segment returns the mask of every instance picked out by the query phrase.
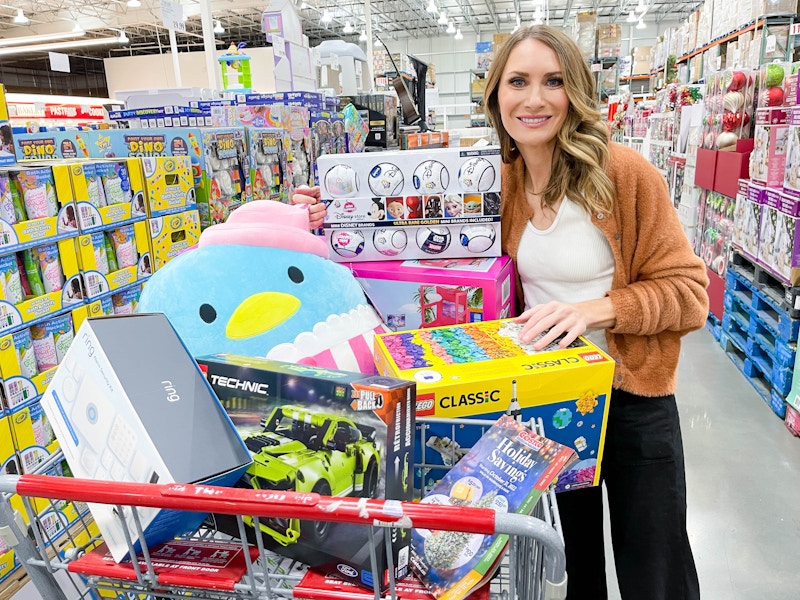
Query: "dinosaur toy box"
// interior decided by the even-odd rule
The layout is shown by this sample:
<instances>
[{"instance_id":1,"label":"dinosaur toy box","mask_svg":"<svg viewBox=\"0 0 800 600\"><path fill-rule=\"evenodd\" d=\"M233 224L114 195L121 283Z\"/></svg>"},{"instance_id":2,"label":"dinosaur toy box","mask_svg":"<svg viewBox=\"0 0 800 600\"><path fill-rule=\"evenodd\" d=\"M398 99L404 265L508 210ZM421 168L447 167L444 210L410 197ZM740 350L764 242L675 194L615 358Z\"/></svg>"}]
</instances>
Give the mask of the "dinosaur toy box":
<instances>
[{"instance_id":1,"label":"dinosaur toy box","mask_svg":"<svg viewBox=\"0 0 800 600\"><path fill-rule=\"evenodd\" d=\"M254 461L240 485L256 488L313 492L324 495L407 500L412 498L412 468L415 421L415 382L383 376L366 375L299 364L227 354L198 357L198 362L254 457ZM410 536L408 530L386 529L377 532L378 576L370 570L368 530L364 527L350 524L263 519L260 524L262 539L272 550L342 576L353 583L371 588L376 575L384 588L388 583L384 535L390 535L397 579L407 574ZM223 529L238 537L238 530L234 521Z\"/></svg>"},{"instance_id":2,"label":"dinosaur toy box","mask_svg":"<svg viewBox=\"0 0 800 600\"><path fill-rule=\"evenodd\" d=\"M348 265L387 326L394 331L415 329L505 318L514 314L514 295L515 281L512 263L507 256L493 258L412 260L385 262L356 262Z\"/></svg>"},{"instance_id":3,"label":"dinosaur toy box","mask_svg":"<svg viewBox=\"0 0 800 600\"><path fill-rule=\"evenodd\" d=\"M578 460L558 478L557 492L599 484L602 452L615 361L582 337L565 348L552 344L541 351L533 350L533 343L522 343L517 336L521 326L507 319L382 334L376 337L376 364L380 374L417 381L416 413L418 417L456 418L467 417L495 420L510 409L518 412L524 420L543 418L545 436L576 450ZM426 464L440 461L444 467L465 447L470 447L481 436L479 427L465 427L459 439L453 440L450 425L426 424L425 437ZM442 477L443 472L433 469L419 474L423 492ZM415 463L421 463L423 445L418 437Z\"/></svg>"}]
</instances>

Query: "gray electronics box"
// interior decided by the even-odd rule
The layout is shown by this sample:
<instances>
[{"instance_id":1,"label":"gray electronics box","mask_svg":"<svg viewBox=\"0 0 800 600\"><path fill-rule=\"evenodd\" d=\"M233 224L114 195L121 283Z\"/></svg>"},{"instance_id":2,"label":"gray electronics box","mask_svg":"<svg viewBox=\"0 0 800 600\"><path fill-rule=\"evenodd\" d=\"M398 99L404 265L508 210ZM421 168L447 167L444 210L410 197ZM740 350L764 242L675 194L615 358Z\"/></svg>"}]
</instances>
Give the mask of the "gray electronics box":
<instances>
[{"instance_id":1,"label":"gray electronics box","mask_svg":"<svg viewBox=\"0 0 800 600\"><path fill-rule=\"evenodd\" d=\"M79 478L142 483L198 483L227 486L234 485L251 463L251 456L203 374L164 315L154 313L86 319L82 325L41 400L73 475ZM198 527L204 518L204 514L143 508L139 512L148 547ZM122 524L114 514L114 506L95 504L89 507L115 560L120 561L129 554ZM135 540L133 520L126 510L127 527Z\"/></svg>"}]
</instances>

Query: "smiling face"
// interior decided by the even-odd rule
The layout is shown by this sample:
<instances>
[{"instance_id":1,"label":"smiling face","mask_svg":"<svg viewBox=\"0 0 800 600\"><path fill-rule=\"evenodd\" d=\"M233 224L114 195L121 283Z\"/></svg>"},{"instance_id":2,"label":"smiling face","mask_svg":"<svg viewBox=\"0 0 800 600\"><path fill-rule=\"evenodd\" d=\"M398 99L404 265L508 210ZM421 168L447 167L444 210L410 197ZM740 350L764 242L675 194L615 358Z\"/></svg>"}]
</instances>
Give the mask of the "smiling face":
<instances>
[{"instance_id":1,"label":"smiling face","mask_svg":"<svg viewBox=\"0 0 800 600\"><path fill-rule=\"evenodd\" d=\"M550 148L554 146L557 134L567 117L570 103L564 87L564 78L559 61L554 51L544 43L534 39L524 39L517 44L510 53L498 85L497 101L503 125L510 137L515 140L517 147Z\"/></svg>"}]
</instances>

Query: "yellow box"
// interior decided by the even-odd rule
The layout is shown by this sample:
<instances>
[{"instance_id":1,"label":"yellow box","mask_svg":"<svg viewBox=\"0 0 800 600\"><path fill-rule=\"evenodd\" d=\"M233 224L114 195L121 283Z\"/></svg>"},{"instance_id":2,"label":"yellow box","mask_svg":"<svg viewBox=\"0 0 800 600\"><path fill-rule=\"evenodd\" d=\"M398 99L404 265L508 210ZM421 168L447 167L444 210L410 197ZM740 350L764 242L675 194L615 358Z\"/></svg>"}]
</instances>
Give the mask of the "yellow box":
<instances>
[{"instance_id":1,"label":"yellow box","mask_svg":"<svg viewBox=\"0 0 800 600\"><path fill-rule=\"evenodd\" d=\"M200 235L200 223L198 210L190 210L181 213L149 219L152 268L156 271L173 258L190 247L196 244Z\"/></svg>"},{"instance_id":2,"label":"yellow box","mask_svg":"<svg viewBox=\"0 0 800 600\"><path fill-rule=\"evenodd\" d=\"M486 78L477 78L472 80L471 87L471 92L473 97L478 96L482 96L485 90L486 86Z\"/></svg>"},{"instance_id":3,"label":"yellow box","mask_svg":"<svg viewBox=\"0 0 800 600\"><path fill-rule=\"evenodd\" d=\"M125 287L148 278L152 272L148 226L147 221L138 221L117 226L105 231L97 231L79 236L75 241L79 267L82 272L85 297L90 300ZM111 240L122 237L129 246L127 253L131 264L135 259L136 263L104 273L109 270L109 261L103 247L104 243L113 248ZM120 254L117 250L115 261L119 259ZM135 249L136 255L131 254L130 249ZM99 264L103 258L103 265Z\"/></svg>"},{"instance_id":4,"label":"yellow box","mask_svg":"<svg viewBox=\"0 0 800 600\"><path fill-rule=\"evenodd\" d=\"M191 165L191 159L186 155L176 157L146 157L141 159L144 176L147 216L151 218L185 211L196 208L196 197Z\"/></svg>"},{"instance_id":5,"label":"yellow box","mask_svg":"<svg viewBox=\"0 0 800 600\"><path fill-rule=\"evenodd\" d=\"M511 35L510 33L497 33L493 35L493 50L496 54L500 47Z\"/></svg>"},{"instance_id":6,"label":"yellow box","mask_svg":"<svg viewBox=\"0 0 800 600\"><path fill-rule=\"evenodd\" d=\"M10 423L14 442L19 460L22 473L35 473L40 465L56 452L59 448L58 442L40 403L38 401L12 412L10 416Z\"/></svg>"},{"instance_id":7,"label":"yellow box","mask_svg":"<svg viewBox=\"0 0 800 600\"><path fill-rule=\"evenodd\" d=\"M507 411L514 397L518 400L524 420L540 416L544 420L545 436L577 450L579 462L559 478L559 487L566 489L598 484L609 399L614 371L614 360L582 337L566 348L537 352L519 342L516 333L520 327L508 319L383 334L376 337L376 364L380 374L417 381L417 415L446 418L475 417L495 419Z\"/></svg>"},{"instance_id":8,"label":"yellow box","mask_svg":"<svg viewBox=\"0 0 800 600\"><path fill-rule=\"evenodd\" d=\"M0 373L5 399L6 408L13 410L36 399L43 393L56 371L56 367L50 368L31 377L23 376L23 369L20 363L20 353L33 352L30 330L24 329L16 332L6 334L0 337ZM0 450L0 459L3 454Z\"/></svg>"},{"instance_id":9,"label":"yellow box","mask_svg":"<svg viewBox=\"0 0 800 600\"><path fill-rule=\"evenodd\" d=\"M10 419L9 415L5 414L0 409L0 474L18 474L19 472L13 440L11 436Z\"/></svg>"},{"instance_id":10,"label":"yellow box","mask_svg":"<svg viewBox=\"0 0 800 600\"><path fill-rule=\"evenodd\" d=\"M46 242L32 249L34 254L46 247L55 245L64 281L61 289L38 296L27 296L23 301L16 304L6 298L5 291L0 285L0 314L4 315L0 323L0 333L17 329L21 326L42 320L48 316L63 312L67 309L83 303L83 292L73 237L56 241Z\"/></svg>"},{"instance_id":11,"label":"yellow box","mask_svg":"<svg viewBox=\"0 0 800 600\"><path fill-rule=\"evenodd\" d=\"M58 197L75 203L76 211L75 217L80 232L87 233L105 228L114 224L146 219L144 196L144 175L141 159L136 157L125 157L111 160L75 161L57 163L52 166ZM113 193L120 196L123 201L109 203L108 196ZM102 195L102 200L98 200L98 194Z\"/></svg>"},{"instance_id":12,"label":"yellow box","mask_svg":"<svg viewBox=\"0 0 800 600\"><path fill-rule=\"evenodd\" d=\"M77 233L77 225L75 219L75 206L71 199L71 193L63 193L56 184L51 163L26 163L24 167L16 166L7 171L21 203L27 189L47 189L48 205L54 198L55 204L51 206L52 212L56 212L55 216L40 216L32 219L28 208L28 219L13 223L0 217L0 248L3 254L36 244L50 241Z\"/></svg>"},{"instance_id":13,"label":"yellow box","mask_svg":"<svg viewBox=\"0 0 800 600\"><path fill-rule=\"evenodd\" d=\"M10 549L3 550L4 543L0 540L0 582L4 581L15 571L21 566L17 561L14 551Z\"/></svg>"}]
</instances>

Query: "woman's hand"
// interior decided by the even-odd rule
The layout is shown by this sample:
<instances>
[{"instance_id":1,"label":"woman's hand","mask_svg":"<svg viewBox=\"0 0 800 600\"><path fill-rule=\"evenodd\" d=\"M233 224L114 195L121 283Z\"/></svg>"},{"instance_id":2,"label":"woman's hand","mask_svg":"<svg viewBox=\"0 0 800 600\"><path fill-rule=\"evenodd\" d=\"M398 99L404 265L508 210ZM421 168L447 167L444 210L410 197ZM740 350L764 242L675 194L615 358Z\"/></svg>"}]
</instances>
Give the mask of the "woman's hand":
<instances>
[{"instance_id":1,"label":"woman's hand","mask_svg":"<svg viewBox=\"0 0 800 600\"><path fill-rule=\"evenodd\" d=\"M566 347L589 328L606 328L615 326L616 318L613 305L609 297L599 299L573 304L553 301L535 306L525 311L515 319L515 323L524 323L519 335L520 340L525 343L529 342L541 333L546 332L544 336L534 344L534 350L541 350L564 334L557 344L561 347Z\"/></svg>"},{"instance_id":2,"label":"woman's hand","mask_svg":"<svg viewBox=\"0 0 800 600\"><path fill-rule=\"evenodd\" d=\"M304 204L308 206L309 213L310 229L316 229L322 227L326 216L326 205L321 202L320 186L310 187L302 185L297 188L291 198L291 204Z\"/></svg>"}]
</instances>

